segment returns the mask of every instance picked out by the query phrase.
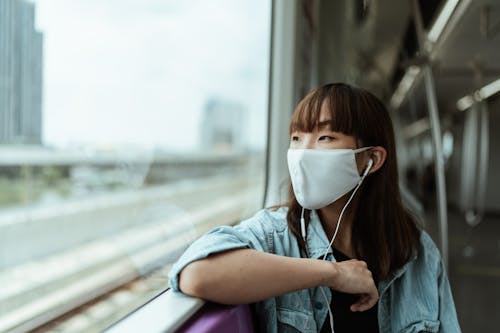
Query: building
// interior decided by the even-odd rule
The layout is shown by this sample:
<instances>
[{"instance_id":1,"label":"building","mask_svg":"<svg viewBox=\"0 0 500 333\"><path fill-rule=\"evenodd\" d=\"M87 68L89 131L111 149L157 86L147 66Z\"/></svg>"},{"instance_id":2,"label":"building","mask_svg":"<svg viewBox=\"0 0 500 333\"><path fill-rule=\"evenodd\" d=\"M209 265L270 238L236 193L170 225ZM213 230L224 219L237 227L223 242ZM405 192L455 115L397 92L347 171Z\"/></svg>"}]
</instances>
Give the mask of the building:
<instances>
[{"instance_id":1,"label":"building","mask_svg":"<svg viewBox=\"0 0 500 333\"><path fill-rule=\"evenodd\" d=\"M35 17L35 4L22 0L0 0L0 143L19 143L40 144L42 128L42 102L43 74L42 70L43 62L43 35L34 29Z\"/></svg>"},{"instance_id":2,"label":"building","mask_svg":"<svg viewBox=\"0 0 500 333\"><path fill-rule=\"evenodd\" d=\"M246 146L246 137L244 131L245 113L245 109L241 104L221 99L210 98L205 105L201 119L200 130L200 138L201 148L208 151L224 151L231 152L243 150Z\"/></svg>"}]
</instances>

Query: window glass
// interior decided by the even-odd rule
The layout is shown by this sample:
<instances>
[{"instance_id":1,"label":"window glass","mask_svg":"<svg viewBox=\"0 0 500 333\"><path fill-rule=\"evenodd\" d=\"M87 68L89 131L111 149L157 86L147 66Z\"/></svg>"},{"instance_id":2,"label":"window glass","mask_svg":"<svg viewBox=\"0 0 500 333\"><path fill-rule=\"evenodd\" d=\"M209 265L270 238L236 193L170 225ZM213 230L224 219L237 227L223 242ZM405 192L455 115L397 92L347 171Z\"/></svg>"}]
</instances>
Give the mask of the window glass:
<instances>
[{"instance_id":1,"label":"window glass","mask_svg":"<svg viewBox=\"0 0 500 333\"><path fill-rule=\"evenodd\" d=\"M169 266L193 239L216 225L236 223L262 206L266 135L270 24L270 0L185 0L181 1L167 0L0 0L0 285L0 331L30 329L90 301L101 304L83 325L81 318L56 322L67 331L97 331L167 286L165 276ZM108 307L96 301L108 298Z\"/></svg>"}]
</instances>

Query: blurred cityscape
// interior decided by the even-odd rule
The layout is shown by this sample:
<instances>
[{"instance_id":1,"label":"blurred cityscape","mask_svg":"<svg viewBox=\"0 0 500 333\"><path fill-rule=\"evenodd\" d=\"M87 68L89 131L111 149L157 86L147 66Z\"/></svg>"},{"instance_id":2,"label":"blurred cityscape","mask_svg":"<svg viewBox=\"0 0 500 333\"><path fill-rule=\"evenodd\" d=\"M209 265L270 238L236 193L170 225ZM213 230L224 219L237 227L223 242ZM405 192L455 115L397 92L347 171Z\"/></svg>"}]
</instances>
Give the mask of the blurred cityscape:
<instances>
[{"instance_id":1,"label":"blurred cityscape","mask_svg":"<svg viewBox=\"0 0 500 333\"><path fill-rule=\"evenodd\" d=\"M218 98L210 98L205 105L202 116L202 120L200 125L201 141L200 145L203 150L224 151L241 151L247 149L245 139L244 131L246 123L246 110L241 104Z\"/></svg>"},{"instance_id":2,"label":"blurred cityscape","mask_svg":"<svg viewBox=\"0 0 500 333\"><path fill-rule=\"evenodd\" d=\"M36 203L41 204L108 191L131 189L167 183L186 178L202 178L226 171L230 174L242 167L243 152L250 153L244 133L247 117L247 111L242 103L222 97L210 96L202 108L199 128L199 149L202 153L175 154L160 147L136 147L131 145L103 146L98 143L77 145L72 148L62 149L44 145L42 134L43 115L42 104L43 89L44 35L35 29L35 3L23 0L0 0L0 207L16 206Z\"/></svg>"},{"instance_id":3,"label":"blurred cityscape","mask_svg":"<svg viewBox=\"0 0 500 333\"><path fill-rule=\"evenodd\" d=\"M36 2L24 0L0 0L0 284L7 287L0 289L0 331L28 331L128 282L134 281L171 262L197 236L218 225L234 223L262 204L262 196L264 153L249 143L249 102L231 94L212 90L196 97L206 101L195 105L196 110L178 110L157 122L162 132L172 132L170 137L154 138L146 121L136 126L145 128L146 140L141 143L126 143L135 128L117 119L116 115L133 118L127 112L137 112L139 121L150 119L142 112L149 106L142 103L135 109L104 103L97 96L88 97L96 103L78 110L86 96L81 89L73 87L75 95L63 93L48 82L44 85L44 66L55 58L65 60L60 51L50 53L48 43L53 42L54 30L36 31ZM166 286L166 282L136 296L128 304L115 309L122 315ZM61 94L69 98L55 107L64 113L47 114L55 105L45 102L48 90L58 103ZM166 100L155 101L153 97L148 111L164 116ZM98 131L95 123L107 117L111 120L99 123L106 135L66 138L68 134L88 135ZM42 128L48 118L57 120L59 125L49 130ZM195 122L194 131L188 133L182 125L188 121ZM46 135L56 131L61 140L54 144ZM71 69L70 76L58 79L65 82L81 76ZM199 148L183 149L182 143L189 140ZM97 90L99 76L85 83ZM83 124L78 114L91 120ZM147 91L150 82L141 82ZM168 142L171 146L163 146L158 142ZM117 94L124 92L113 86ZM265 142L261 135L256 142ZM121 135L114 131L120 127Z\"/></svg>"}]
</instances>

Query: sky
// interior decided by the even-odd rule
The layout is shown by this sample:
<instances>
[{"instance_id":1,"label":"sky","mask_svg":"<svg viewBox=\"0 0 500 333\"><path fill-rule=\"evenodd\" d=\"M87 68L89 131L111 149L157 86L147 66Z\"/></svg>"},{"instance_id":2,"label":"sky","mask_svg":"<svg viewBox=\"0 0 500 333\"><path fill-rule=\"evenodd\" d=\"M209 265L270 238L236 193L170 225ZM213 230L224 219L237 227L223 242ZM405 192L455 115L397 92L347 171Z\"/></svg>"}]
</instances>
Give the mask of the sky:
<instances>
[{"instance_id":1,"label":"sky","mask_svg":"<svg viewBox=\"0 0 500 333\"><path fill-rule=\"evenodd\" d=\"M211 96L242 104L247 110L247 128L242 134L252 148L262 148L265 142L268 80L270 26L270 0L36 0L36 28L44 34L44 69L43 140L45 144L62 147L86 144L102 146L124 145L157 146L180 151L197 149L200 141L199 133L201 116L205 103Z\"/></svg>"}]
</instances>

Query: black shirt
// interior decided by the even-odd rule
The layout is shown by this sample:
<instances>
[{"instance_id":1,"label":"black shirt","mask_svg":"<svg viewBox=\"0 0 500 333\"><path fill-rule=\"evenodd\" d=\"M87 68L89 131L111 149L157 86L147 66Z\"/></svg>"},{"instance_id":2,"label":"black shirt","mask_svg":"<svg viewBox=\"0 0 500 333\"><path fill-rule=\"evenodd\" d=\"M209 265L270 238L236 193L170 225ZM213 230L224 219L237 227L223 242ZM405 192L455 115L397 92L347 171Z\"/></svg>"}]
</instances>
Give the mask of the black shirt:
<instances>
[{"instance_id":1,"label":"black shirt","mask_svg":"<svg viewBox=\"0 0 500 333\"><path fill-rule=\"evenodd\" d=\"M359 296L341 292L331 289L332 295L332 302L330 306L333 314L335 333L354 332L379 332L378 327L378 317L377 315L378 303L368 310L363 312L354 312L350 311L350 306L358 300ZM334 256L338 262L351 259L341 252L332 247ZM330 333L330 319L328 313L320 333Z\"/></svg>"}]
</instances>

